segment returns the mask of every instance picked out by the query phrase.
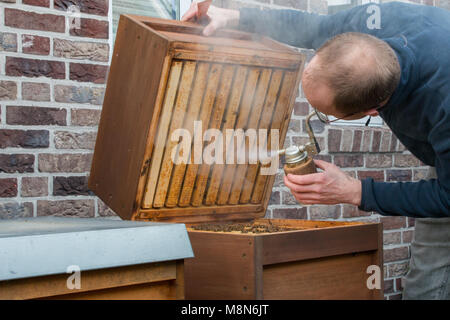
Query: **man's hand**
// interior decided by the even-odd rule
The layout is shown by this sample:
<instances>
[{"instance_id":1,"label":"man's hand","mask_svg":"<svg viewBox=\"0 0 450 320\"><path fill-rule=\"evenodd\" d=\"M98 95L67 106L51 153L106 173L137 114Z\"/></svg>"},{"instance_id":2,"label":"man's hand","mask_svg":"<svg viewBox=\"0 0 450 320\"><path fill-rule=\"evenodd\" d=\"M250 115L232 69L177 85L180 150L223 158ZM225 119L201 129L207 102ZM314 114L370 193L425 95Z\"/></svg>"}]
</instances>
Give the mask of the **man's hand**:
<instances>
[{"instance_id":1,"label":"man's hand","mask_svg":"<svg viewBox=\"0 0 450 320\"><path fill-rule=\"evenodd\" d=\"M302 204L308 205L313 204L326 204L328 205L344 203L352 204L358 206L361 204L362 185L360 181L349 176L342 171L336 166L327 162L319 160L314 160L317 167L323 170L323 172L306 175L294 175L290 174L284 177L285 185L289 188L296 199Z\"/></svg>"},{"instance_id":2,"label":"man's hand","mask_svg":"<svg viewBox=\"0 0 450 320\"><path fill-rule=\"evenodd\" d=\"M181 19L181 21L200 21L205 19L205 18L209 20L209 24L204 28L203 33L206 36L212 35L217 29L228 27L234 27L238 26L239 22L239 17L240 15L238 10L232 10L220 8L214 6L210 6L208 11L204 14L199 8L198 2L193 2L188 10Z\"/></svg>"}]
</instances>

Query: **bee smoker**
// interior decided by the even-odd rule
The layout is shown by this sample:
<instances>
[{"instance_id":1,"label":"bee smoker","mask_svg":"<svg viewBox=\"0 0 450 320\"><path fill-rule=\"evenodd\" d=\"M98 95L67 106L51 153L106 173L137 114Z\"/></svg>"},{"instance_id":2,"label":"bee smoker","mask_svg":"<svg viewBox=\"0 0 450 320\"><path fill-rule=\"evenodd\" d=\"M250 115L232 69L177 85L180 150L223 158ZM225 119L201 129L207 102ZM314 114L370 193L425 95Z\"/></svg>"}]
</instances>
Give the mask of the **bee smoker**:
<instances>
[{"instance_id":1,"label":"bee smoker","mask_svg":"<svg viewBox=\"0 0 450 320\"><path fill-rule=\"evenodd\" d=\"M309 174L317 172L312 156L320 153L320 148L318 143L313 132L310 122L311 118L317 113L313 112L306 119L306 127L308 135L310 140L307 144L299 146L292 146L286 149L278 151L280 155L284 154L285 158L285 162L284 169L286 175L291 174L298 175L302 175Z\"/></svg>"}]
</instances>

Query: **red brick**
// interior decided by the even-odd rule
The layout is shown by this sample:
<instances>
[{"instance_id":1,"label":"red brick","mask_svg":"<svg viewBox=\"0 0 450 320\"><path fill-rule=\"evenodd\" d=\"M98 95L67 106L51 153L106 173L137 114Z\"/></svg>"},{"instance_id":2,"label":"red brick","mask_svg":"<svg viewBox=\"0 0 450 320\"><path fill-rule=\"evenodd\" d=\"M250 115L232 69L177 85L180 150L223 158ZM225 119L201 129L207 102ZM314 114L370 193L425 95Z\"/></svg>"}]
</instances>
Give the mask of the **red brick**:
<instances>
[{"instance_id":1,"label":"red brick","mask_svg":"<svg viewBox=\"0 0 450 320\"><path fill-rule=\"evenodd\" d=\"M381 138L382 132L380 131L374 131L373 134L372 146L371 151L374 152L379 152L380 148Z\"/></svg>"},{"instance_id":2,"label":"red brick","mask_svg":"<svg viewBox=\"0 0 450 320\"><path fill-rule=\"evenodd\" d=\"M6 33L0 32L0 52L4 51L11 52L17 52L17 35L13 33Z\"/></svg>"},{"instance_id":3,"label":"red brick","mask_svg":"<svg viewBox=\"0 0 450 320\"><path fill-rule=\"evenodd\" d=\"M280 192L278 191L273 191L271 194L270 200L269 201L269 205L279 205L280 203Z\"/></svg>"},{"instance_id":4,"label":"red brick","mask_svg":"<svg viewBox=\"0 0 450 320\"><path fill-rule=\"evenodd\" d=\"M66 11L72 6L74 6L80 10L80 12L85 13L97 15L108 16L109 2L108 0L54 0L54 8L60 10Z\"/></svg>"},{"instance_id":5,"label":"red brick","mask_svg":"<svg viewBox=\"0 0 450 320\"><path fill-rule=\"evenodd\" d=\"M350 151L355 152L359 152L361 148L362 139L363 131L361 130L355 130L354 132L354 136L352 150Z\"/></svg>"},{"instance_id":6,"label":"red brick","mask_svg":"<svg viewBox=\"0 0 450 320\"><path fill-rule=\"evenodd\" d=\"M88 185L88 176L80 176L62 177L58 176L53 178L53 195L56 196L80 195L93 195L93 192L89 190Z\"/></svg>"},{"instance_id":7,"label":"red brick","mask_svg":"<svg viewBox=\"0 0 450 320\"><path fill-rule=\"evenodd\" d=\"M341 150L339 151L346 152L351 152L352 148L353 138L353 130L348 129L344 129L342 137L342 143Z\"/></svg>"},{"instance_id":8,"label":"red brick","mask_svg":"<svg viewBox=\"0 0 450 320\"><path fill-rule=\"evenodd\" d=\"M97 199L98 203L98 215L101 217L106 217L117 216L117 214L110 208L99 198Z\"/></svg>"},{"instance_id":9,"label":"red brick","mask_svg":"<svg viewBox=\"0 0 450 320\"><path fill-rule=\"evenodd\" d=\"M21 58L11 57L6 57L6 75L11 76L39 77L43 76L55 79L65 79L65 66L64 62L42 60Z\"/></svg>"},{"instance_id":10,"label":"red brick","mask_svg":"<svg viewBox=\"0 0 450 320\"><path fill-rule=\"evenodd\" d=\"M401 242L401 232L390 232L386 233L386 231L383 235L383 244L385 245L400 244Z\"/></svg>"},{"instance_id":11,"label":"red brick","mask_svg":"<svg viewBox=\"0 0 450 320\"><path fill-rule=\"evenodd\" d=\"M70 79L73 80L83 82L91 82L99 84L105 84L108 70L108 66L89 64L74 63L70 63Z\"/></svg>"},{"instance_id":12,"label":"red brick","mask_svg":"<svg viewBox=\"0 0 450 320\"><path fill-rule=\"evenodd\" d=\"M34 155L30 154L0 154L0 173L27 173L34 172Z\"/></svg>"},{"instance_id":13,"label":"red brick","mask_svg":"<svg viewBox=\"0 0 450 320\"><path fill-rule=\"evenodd\" d=\"M73 24L70 29L70 35L74 36L94 38L104 39L108 39L109 35L109 25L108 21L103 21L94 19L80 18L79 25Z\"/></svg>"},{"instance_id":14,"label":"red brick","mask_svg":"<svg viewBox=\"0 0 450 320\"><path fill-rule=\"evenodd\" d=\"M392 135L390 131L383 131L383 132L380 144L380 152L387 152L390 150L390 146L391 138Z\"/></svg>"},{"instance_id":15,"label":"red brick","mask_svg":"<svg viewBox=\"0 0 450 320\"><path fill-rule=\"evenodd\" d=\"M21 196L24 197L32 197L47 196L48 194L48 178L46 177L24 177L22 178L21 189Z\"/></svg>"},{"instance_id":16,"label":"red brick","mask_svg":"<svg viewBox=\"0 0 450 320\"><path fill-rule=\"evenodd\" d=\"M23 82L22 85L22 100L43 101L50 101L50 85L46 83L41 83Z\"/></svg>"},{"instance_id":17,"label":"red brick","mask_svg":"<svg viewBox=\"0 0 450 320\"><path fill-rule=\"evenodd\" d=\"M372 131L370 130L364 130L363 132L363 136L361 150L363 152L369 152L371 148L371 143Z\"/></svg>"},{"instance_id":18,"label":"red brick","mask_svg":"<svg viewBox=\"0 0 450 320\"><path fill-rule=\"evenodd\" d=\"M414 155L410 154L397 154L395 155L394 156L394 166L397 167L415 167L420 166L420 162Z\"/></svg>"},{"instance_id":19,"label":"red brick","mask_svg":"<svg viewBox=\"0 0 450 320\"><path fill-rule=\"evenodd\" d=\"M30 107L16 106L7 106L6 121L8 124L15 125L55 125L66 126L66 110L57 108Z\"/></svg>"},{"instance_id":20,"label":"red brick","mask_svg":"<svg viewBox=\"0 0 450 320\"><path fill-rule=\"evenodd\" d=\"M31 35L22 35L22 49L23 53L31 54L44 55L48 55L50 52L50 40L48 37L44 37Z\"/></svg>"},{"instance_id":21,"label":"red brick","mask_svg":"<svg viewBox=\"0 0 450 320\"><path fill-rule=\"evenodd\" d=\"M366 155L366 167L369 168L383 168L392 167L392 155L386 154L370 154Z\"/></svg>"},{"instance_id":22,"label":"red brick","mask_svg":"<svg viewBox=\"0 0 450 320\"><path fill-rule=\"evenodd\" d=\"M391 137L390 146L390 150L391 152L395 152L397 149L398 140L394 134L392 134Z\"/></svg>"},{"instance_id":23,"label":"red brick","mask_svg":"<svg viewBox=\"0 0 450 320\"><path fill-rule=\"evenodd\" d=\"M89 172L91 167L92 159L92 153L74 154L73 153L67 154L52 154L46 153L44 154L39 154L38 162L39 164L39 172L67 172L80 173Z\"/></svg>"},{"instance_id":24,"label":"red brick","mask_svg":"<svg viewBox=\"0 0 450 320\"><path fill-rule=\"evenodd\" d=\"M306 102L296 102L294 106L294 115L297 116L307 116L309 113L309 104Z\"/></svg>"},{"instance_id":25,"label":"red brick","mask_svg":"<svg viewBox=\"0 0 450 320\"><path fill-rule=\"evenodd\" d=\"M358 217L369 216L373 214L370 212L363 211L358 209L358 207L352 205L344 204L342 206L342 212L343 218L351 218Z\"/></svg>"},{"instance_id":26,"label":"red brick","mask_svg":"<svg viewBox=\"0 0 450 320\"><path fill-rule=\"evenodd\" d=\"M15 178L7 178L5 179L0 179L0 198L15 197L17 196L17 179Z\"/></svg>"},{"instance_id":27,"label":"red brick","mask_svg":"<svg viewBox=\"0 0 450 320\"><path fill-rule=\"evenodd\" d=\"M341 207L338 205L334 206L322 205L314 205L309 207L310 218L313 220L326 219L337 219L340 217L341 213Z\"/></svg>"},{"instance_id":28,"label":"red brick","mask_svg":"<svg viewBox=\"0 0 450 320\"><path fill-rule=\"evenodd\" d=\"M49 7L50 3L50 0L22 0L22 3L25 4L29 5L45 7Z\"/></svg>"},{"instance_id":29,"label":"red brick","mask_svg":"<svg viewBox=\"0 0 450 320\"><path fill-rule=\"evenodd\" d=\"M17 96L17 85L15 82L11 81L1 81L0 79L0 100L15 100Z\"/></svg>"},{"instance_id":30,"label":"red brick","mask_svg":"<svg viewBox=\"0 0 450 320\"><path fill-rule=\"evenodd\" d=\"M414 238L414 230L405 230L407 231L403 231L402 235L402 239L403 243L411 243Z\"/></svg>"},{"instance_id":31,"label":"red brick","mask_svg":"<svg viewBox=\"0 0 450 320\"><path fill-rule=\"evenodd\" d=\"M340 151L340 147L342 135L342 130L330 129L328 131L328 151L331 152L338 152Z\"/></svg>"},{"instance_id":32,"label":"red brick","mask_svg":"<svg viewBox=\"0 0 450 320\"><path fill-rule=\"evenodd\" d=\"M290 207L292 208L273 208L272 213L273 211L273 218L276 219L307 219L307 210L305 207L301 208Z\"/></svg>"},{"instance_id":33,"label":"red brick","mask_svg":"<svg viewBox=\"0 0 450 320\"><path fill-rule=\"evenodd\" d=\"M64 16L49 14L41 14L9 8L5 8L5 26L24 29L56 32L65 33L65 18Z\"/></svg>"},{"instance_id":34,"label":"red brick","mask_svg":"<svg viewBox=\"0 0 450 320\"><path fill-rule=\"evenodd\" d=\"M384 294L393 293L394 291L394 283L392 279L388 280L384 280Z\"/></svg>"},{"instance_id":35,"label":"red brick","mask_svg":"<svg viewBox=\"0 0 450 320\"><path fill-rule=\"evenodd\" d=\"M395 182L399 181L403 182L406 181L411 181L412 179L412 170L387 170L386 173L386 181L395 181Z\"/></svg>"},{"instance_id":36,"label":"red brick","mask_svg":"<svg viewBox=\"0 0 450 320\"><path fill-rule=\"evenodd\" d=\"M387 217L380 217L380 220L383 224L383 229L386 230L398 229L406 227L406 217L398 217L391 216Z\"/></svg>"},{"instance_id":37,"label":"red brick","mask_svg":"<svg viewBox=\"0 0 450 320\"><path fill-rule=\"evenodd\" d=\"M359 179L372 178L376 181L384 181L384 171L377 171L371 170L373 171L359 171L357 172L358 176Z\"/></svg>"},{"instance_id":38,"label":"red brick","mask_svg":"<svg viewBox=\"0 0 450 320\"><path fill-rule=\"evenodd\" d=\"M58 201L38 200L37 203L37 216L46 216L79 217L94 217L95 209L95 205L94 200L88 199L81 200L56 200Z\"/></svg>"},{"instance_id":39,"label":"red brick","mask_svg":"<svg viewBox=\"0 0 450 320\"><path fill-rule=\"evenodd\" d=\"M415 225L415 218L409 217L407 219L408 223L408 227L414 227Z\"/></svg>"},{"instance_id":40,"label":"red brick","mask_svg":"<svg viewBox=\"0 0 450 320\"><path fill-rule=\"evenodd\" d=\"M301 132L301 120L293 119L291 119L288 126L288 134L300 134Z\"/></svg>"},{"instance_id":41,"label":"red brick","mask_svg":"<svg viewBox=\"0 0 450 320\"><path fill-rule=\"evenodd\" d=\"M22 203L14 201L15 202L6 202L0 203L0 220L3 219L13 219L18 218L33 217L33 203L29 202Z\"/></svg>"},{"instance_id":42,"label":"red brick","mask_svg":"<svg viewBox=\"0 0 450 320\"><path fill-rule=\"evenodd\" d=\"M352 167L362 167L364 164L363 155L360 154L356 155L351 155L345 154L347 155L336 155L334 158L334 162L336 166L344 168Z\"/></svg>"},{"instance_id":43,"label":"red brick","mask_svg":"<svg viewBox=\"0 0 450 320\"><path fill-rule=\"evenodd\" d=\"M295 198L290 191L282 191L282 204L285 205L298 205L298 201Z\"/></svg>"},{"instance_id":44,"label":"red brick","mask_svg":"<svg viewBox=\"0 0 450 320\"><path fill-rule=\"evenodd\" d=\"M101 110L87 109L72 109L71 112L71 125L78 126L97 126L99 122L101 113Z\"/></svg>"},{"instance_id":45,"label":"red brick","mask_svg":"<svg viewBox=\"0 0 450 320\"><path fill-rule=\"evenodd\" d=\"M389 249L384 249L383 253L384 259L383 259L385 263L387 262L391 262L395 261L404 260L408 259L409 257L408 247L404 246L406 247L400 247Z\"/></svg>"},{"instance_id":46,"label":"red brick","mask_svg":"<svg viewBox=\"0 0 450 320\"><path fill-rule=\"evenodd\" d=\"M46 130L16 130L0 129L0 148L14 147L29 148L45 148L49 147L49 132Z\"/></svg>"}]
</instances>

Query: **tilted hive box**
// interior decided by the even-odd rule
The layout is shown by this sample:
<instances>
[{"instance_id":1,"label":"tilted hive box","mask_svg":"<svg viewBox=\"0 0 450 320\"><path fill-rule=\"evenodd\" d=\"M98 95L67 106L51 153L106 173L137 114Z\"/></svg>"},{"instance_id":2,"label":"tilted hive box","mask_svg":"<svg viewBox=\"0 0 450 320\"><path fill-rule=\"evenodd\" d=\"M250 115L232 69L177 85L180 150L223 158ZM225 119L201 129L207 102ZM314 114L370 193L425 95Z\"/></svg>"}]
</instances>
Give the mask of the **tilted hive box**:
<instances>
[{"instance_id":1,"label":"tilted hive box","mask_svg":"<svg viewBox=\"0 0 450 320\"><path fill-rule=\"evenodd\" d=\"M227 129L267 129L267 148L271 149L271 130L279 130L279 146L283 144L299 85L305 57L293 49L267 38L232 30L221 30L211 37L202 36L202 27L195 24L136 16L121 16L104 101L88 187L123 219L149 221L180 222L190 224L248 221L264 217L275 177L260 174L261 166L250 162L243 164L173 163L172 152L179 144L171 138L176 129L184 129L192 135L195 130L194 120L202 123L202 133L207 129L216 129L225 134ZM318 222L259 219L260 223L271 223L291 228L287 232L260 234L215 233L188 229L195 256L185 262L186 298L325 298L329 297L366 298L380 297L380 290L369 291L365 283L367 264L382 265L380 224ZM318 291L304 289L314 284L311 275L316 268L322 268L320 277L329 284ZM196 147L191 140L190 153L191 161ZM287 273L302 276L297 280L286 277ZM245 146L248 153L251 143L248 139ZM348 290L342 291L342 285L350 285ZM208 146L204 143L201 152Z\"/></svg>"}]
</instances>

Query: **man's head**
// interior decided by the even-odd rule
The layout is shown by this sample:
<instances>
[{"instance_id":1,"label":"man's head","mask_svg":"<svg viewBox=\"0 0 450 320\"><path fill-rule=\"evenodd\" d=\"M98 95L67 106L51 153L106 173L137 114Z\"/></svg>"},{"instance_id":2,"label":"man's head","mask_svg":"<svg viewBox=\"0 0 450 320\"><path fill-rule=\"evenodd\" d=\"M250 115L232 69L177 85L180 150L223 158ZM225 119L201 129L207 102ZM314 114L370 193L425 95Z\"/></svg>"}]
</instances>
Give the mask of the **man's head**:
<instances>
[{"instance_id":1,"label":"man's head","mask_svg":"<svg viewBox=\"0 0 450 320\"><path fill-rule=\"evenodd\" d=\"M358 33L343 33L329 40L320 48L305 70L302 79L302 84L305 95L311 105L323 113L348 120L361 118L367 115L377 115L377 107L386 103L396 88L400 79L401 72L399 63L395 53L386 42L370 35Z\"/></svg>"}]
</instances>

